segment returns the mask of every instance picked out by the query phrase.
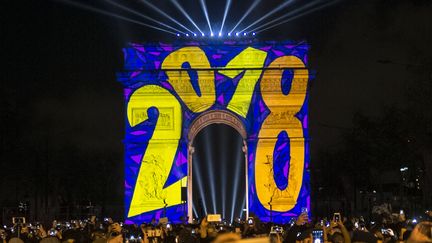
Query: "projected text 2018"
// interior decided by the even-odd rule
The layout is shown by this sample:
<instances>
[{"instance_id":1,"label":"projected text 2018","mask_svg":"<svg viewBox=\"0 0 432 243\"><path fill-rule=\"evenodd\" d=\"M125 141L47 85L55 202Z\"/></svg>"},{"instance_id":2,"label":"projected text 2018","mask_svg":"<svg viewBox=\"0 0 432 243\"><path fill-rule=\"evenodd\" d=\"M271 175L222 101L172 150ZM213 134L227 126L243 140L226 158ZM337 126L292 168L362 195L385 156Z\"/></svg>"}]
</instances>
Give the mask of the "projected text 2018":
<instances>
[{"instance_id":1,"label":"projected text 2018","mask_svg":"<svg viewBox=\"0 0 432 243\"><path fill-rule=\"evenodd\" d=\"M126 213L129 220L136 222L146 221L166 215L173 221L179 221L186 209L181 204L181 185L186 186L189 141L187 135L192 123L199 115L209 111L222 110L232 113L242 121L247 133L247 169L249 180L248 210L267 222L271 212L275 222L284 222L290 219L286 216L299 215L301 207L309 207L309 143L307 111L309 72L307 68L307 55L308 45L304 43L282 42L228 42L222 43L195 43L131 45L124 49L126 71L119 73L118 80L124 84L127 114L125 144L126 148L125 163L125 195Z\"/></svg>"}]
</instances>

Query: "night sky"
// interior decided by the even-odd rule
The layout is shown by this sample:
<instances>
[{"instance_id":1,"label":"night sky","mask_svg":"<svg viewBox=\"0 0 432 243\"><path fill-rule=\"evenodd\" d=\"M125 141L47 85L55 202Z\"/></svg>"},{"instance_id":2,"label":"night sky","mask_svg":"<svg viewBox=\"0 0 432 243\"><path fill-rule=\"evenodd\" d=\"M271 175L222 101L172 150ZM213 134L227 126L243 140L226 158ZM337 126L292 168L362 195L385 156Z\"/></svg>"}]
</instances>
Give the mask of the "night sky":
<instances>
[{"instance_id":1,"label":"night sky","mask_svg":"<svg viewBox=\"0 0 432 243\"><path fill-rule=\"evenodd\" d=\"M169 42L175 40L171 35L64 4L62 1L22 1L2 0L1 15L5 26L1 28L2 47L1 96L1 133L0 190L4 192L0 197L0 203L5 206L13 206L18 200L29 200L37 195L49 195L49 204L90 200L100 204L121 205L123 198L122 186L123 170L123 137L125 114L122 86L116 80L116 72L122 69L122 47L131 41L142 42L159 40ZM432 70L432 0L353 0L339 2L331 6L259 34L261 40L306 40L311 46L309 61L310 68L316 72L316 77L312 82L310 92L310 119L312 163L319 160L319 151L336 149L342 145L343 131L353 128L353 116L359 112L372 119L380 116L390 106L406 108L410 100L405 91L416 86L415 73L411 67L418 67L422 70ZM203 30L208 28L197 1L179 1ZM230 29L252 1L234 1L225 24ZM242 24L250 23L283 1L267 0L262 2ZM225 1L208 1L210 18L216 27L221 22ZM187 26L193 28L168 1L151 1ZM169 24L168 20L136 1L121 1L143 13ZM101 1L94 1L94 6L115 12L113 7ZM273 19L288 10L284 10L267 20ZM424 112L431 114L430 108Z\"/></svg>"}]
</instances>

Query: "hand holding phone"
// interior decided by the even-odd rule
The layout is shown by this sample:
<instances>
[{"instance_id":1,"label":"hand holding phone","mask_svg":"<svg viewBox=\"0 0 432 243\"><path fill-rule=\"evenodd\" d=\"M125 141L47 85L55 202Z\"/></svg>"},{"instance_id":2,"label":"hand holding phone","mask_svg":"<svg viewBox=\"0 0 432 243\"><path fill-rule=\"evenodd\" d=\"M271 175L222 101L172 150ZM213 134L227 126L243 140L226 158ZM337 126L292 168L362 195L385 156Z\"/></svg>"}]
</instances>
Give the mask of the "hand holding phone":
<instances>
[{"instance_id":1,"label":"hand holding phone","mask_svg":"<svg viewBox=\"0 0 432 243\"><path fill-rule=\"evenodd\" d=\"M299 225L303 225L307 223L308 221L308 215L305 213L301 213L298 217L295 223L295 224L299 226Z\"/></svg>"}]
</instances>

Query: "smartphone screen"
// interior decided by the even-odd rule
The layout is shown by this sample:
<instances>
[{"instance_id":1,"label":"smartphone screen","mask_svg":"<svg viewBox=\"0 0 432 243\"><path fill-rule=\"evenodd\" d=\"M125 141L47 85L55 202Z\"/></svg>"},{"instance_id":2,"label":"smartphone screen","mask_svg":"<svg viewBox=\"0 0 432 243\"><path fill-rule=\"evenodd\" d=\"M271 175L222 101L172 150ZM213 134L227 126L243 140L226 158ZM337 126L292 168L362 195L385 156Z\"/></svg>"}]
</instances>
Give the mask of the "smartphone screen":
<instances>
[{"instance_id":1,"label":"smartphone screen","mask_svg":"<svg viewBox=\"0 0 432 243\"><path fill-rule=\"evenodd\" d=\"M335 222L339 222L340 220L340 213L334 213L334 216L333 217Z\"/></svg>"},{"instance_id":2,"label":"smartphone screen","mask_svg":"<svg viewBox=\"0 0 432 243\"><path fill-rule=\"evenodd\" d=\"M248 218L248 224L251 225L253 224L253 218L249 217L251 218Z\"/></svg>"},{"instance_id":3,"label":"smartphone screen","mask_svg":"<svg viewBox=\"0 0 432 243\"><path fill-rule=\"evenodd\" d=\"M323 230L317 229L316 229L312 231L313 243L324 243Z\"/></svg>"}]
</instances>

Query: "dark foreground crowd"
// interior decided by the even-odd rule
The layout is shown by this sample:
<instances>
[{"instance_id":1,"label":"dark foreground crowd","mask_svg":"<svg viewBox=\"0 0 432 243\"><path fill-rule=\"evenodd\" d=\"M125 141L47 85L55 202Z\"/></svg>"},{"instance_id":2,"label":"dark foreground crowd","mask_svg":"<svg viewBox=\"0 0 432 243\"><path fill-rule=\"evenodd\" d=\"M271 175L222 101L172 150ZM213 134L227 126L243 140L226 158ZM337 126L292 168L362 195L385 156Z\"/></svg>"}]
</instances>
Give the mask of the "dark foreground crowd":
<instances>
[{"instance_id":1,"label":"dark foreground crowd","mask_svg":"<svg viewBox=\"0 0 432 243\"><path fill-rule=\"evenodd\" d=\"M426 211L425 215L418 218L407 219L404 213L393 214L388 217L376 216L374 220L366 222L363 217L353 218L347 218L336 212L332 217L314 220L309 219L307 213L303 213L287 225L278 225L260 222L257 218L251 217L244 222L238 221L231 224L219 222L208 222L206 218L195 224L188 224L152 223L137 225L124 225L109 218L99 221L94 217L84 220L73 220L69 222L53 221L52 225L45 225L38 223L26 223L22 218L15 221L13 226L4 226L0 231L1 243L52 243L64 242L73 243L89 242L102 243L106 242L113 243L154 243L165 242L169 243L198 242L213 242L217 243L228 242L316 243L400 243L404 242L411 243L432 243L432 212Z\"/></svg>"}]
</instances>

